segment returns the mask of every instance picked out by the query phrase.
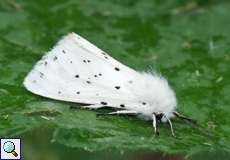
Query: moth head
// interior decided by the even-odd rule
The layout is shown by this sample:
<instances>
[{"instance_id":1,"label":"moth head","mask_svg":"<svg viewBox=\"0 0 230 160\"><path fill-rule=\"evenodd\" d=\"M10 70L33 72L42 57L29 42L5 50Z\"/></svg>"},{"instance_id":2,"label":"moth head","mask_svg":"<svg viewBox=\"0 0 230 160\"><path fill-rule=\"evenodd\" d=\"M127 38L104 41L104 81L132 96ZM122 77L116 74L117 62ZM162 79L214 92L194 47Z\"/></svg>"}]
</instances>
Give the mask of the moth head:
<instances>
[{"instance_id":1,"label":"moth head","mask_svg":"<svg viewBox=\"0 0 230 160\"><path fill-rule=\"evenodd\" d=\"M157 121L160 122L161 122L164 115L164 113L158 113L154 112L153 114L155 115Z\"/></svg>"},{"instance_id":2,"label":"moth head","mask_svg":"<svg viewBox=\"0 0 230 160\"><path fill-rule=\"evenodd\" d=\"M163 85L165 86L161 87L161 90L159 90L157 95L155 95L155 100L154 109L155 115L159 118L161 118L161 122L162 121L164 122L168 120L166 120L165 116L169 118L175 117L173 113L176 109L177 102L175 93L174 92L170 87L169 85Z\"/></svg>"}]
</instances>

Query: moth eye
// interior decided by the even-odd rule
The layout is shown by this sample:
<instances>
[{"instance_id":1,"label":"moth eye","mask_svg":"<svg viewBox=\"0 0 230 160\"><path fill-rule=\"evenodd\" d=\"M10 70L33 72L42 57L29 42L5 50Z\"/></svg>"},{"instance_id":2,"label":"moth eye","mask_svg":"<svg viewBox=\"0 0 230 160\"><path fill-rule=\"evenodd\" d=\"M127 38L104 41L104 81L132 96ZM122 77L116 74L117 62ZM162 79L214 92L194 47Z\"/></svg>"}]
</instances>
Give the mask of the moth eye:
<instances>
[{"instance_id":1,"label":"moth eye","mask_svg":"<svg viewBox=\"0 0 230 160\"><path fill-rule=\"evenodd\" d=\"M164 115L165 114L161 113L159 114L155 114L157 120L160 121Z\"/></svg>"}]
</instances>

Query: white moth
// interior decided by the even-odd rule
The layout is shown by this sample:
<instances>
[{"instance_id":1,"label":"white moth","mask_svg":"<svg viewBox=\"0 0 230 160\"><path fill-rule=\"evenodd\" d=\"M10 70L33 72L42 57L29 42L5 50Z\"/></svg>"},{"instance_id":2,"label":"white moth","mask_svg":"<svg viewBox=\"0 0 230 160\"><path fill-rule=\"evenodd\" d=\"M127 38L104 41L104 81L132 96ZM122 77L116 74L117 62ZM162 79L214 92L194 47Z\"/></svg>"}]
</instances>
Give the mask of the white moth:
<instances>
[{"instance_id":1,"label":"white moth","mask_svg":"<svg viewBox=\"0 0 230 160\"><path fill-rule=\"evenodd\" d=\"M41 96L59 100L87 104L85 108L97 109L103 107L111 107L117 109L117 111L108 113L108 115L119 114L128 114L137 115L147 120L152 120L155 133L157 133L157 121L169 122L173 136L174 134L170 119L175 116L185 118L175 111L177 103L175 94L168 84L167 80L155 73L138 72L122 64L111 57L103 51L92 44L80 36L74 33L70 33L61 40L58 43L52 50L45 54L41 60L37 62L37 63L32 70L24 80L24 87L33 93Z\"/></svg>"}]
</instances>

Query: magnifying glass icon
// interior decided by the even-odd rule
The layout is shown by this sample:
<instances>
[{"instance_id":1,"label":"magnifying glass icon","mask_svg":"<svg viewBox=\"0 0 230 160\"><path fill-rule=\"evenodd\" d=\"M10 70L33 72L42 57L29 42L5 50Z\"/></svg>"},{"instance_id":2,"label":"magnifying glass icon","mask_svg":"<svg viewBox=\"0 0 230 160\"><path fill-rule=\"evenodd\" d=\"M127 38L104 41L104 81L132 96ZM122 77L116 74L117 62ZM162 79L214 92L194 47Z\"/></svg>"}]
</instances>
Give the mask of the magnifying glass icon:
<instances>
[{"instance_id":1,"label":"magnifying glass icon","mask_svg":"<svg viewBox=\"0 0 230 160\"><path fill-rule=\"evenodd\" d=\"M3 148L5 152L13 154L16 158L18 155L15 150L15 146L13 142L9 141L8 141L3 144Z\"/></svg>"}]
</instances>

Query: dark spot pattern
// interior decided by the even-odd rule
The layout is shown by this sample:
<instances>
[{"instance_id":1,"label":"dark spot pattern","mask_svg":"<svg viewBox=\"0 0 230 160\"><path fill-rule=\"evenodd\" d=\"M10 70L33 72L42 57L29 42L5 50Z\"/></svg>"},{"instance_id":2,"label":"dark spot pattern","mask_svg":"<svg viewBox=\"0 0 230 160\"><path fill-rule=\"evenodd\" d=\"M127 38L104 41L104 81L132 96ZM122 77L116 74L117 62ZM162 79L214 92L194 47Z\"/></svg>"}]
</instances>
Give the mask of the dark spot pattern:
<instances>
[{"instance_id":1,"label":"dark spot pattern","mask_svg":"<svg viewBox=\"0 0 230 160\"><path fill-rule=\"evenodd\" d=\"M124 104L120 104L120 107L124 108L126 106Z\"/></svg>"},{"instance_id":2,"label":"dark spot pattern","mask_svg":"<svg viewBox=\"0 0 230 160\"><path fill-rule=\"evenodd\" d=\"M97 75L94 75L94 77L97 77Z\"/></svg>"},{"instance_id":3,"label":"dark spot pattern","mask_svg":"<svg viewBox=\"0 0 230 160\"><path fill-rule=\"evenodd\" d=\"M41 78L45 77L44 76L44 73L40 72L39 71L40 77Z\"/></svg>"},{"instance_id":4,"label":"dark spot pattern","mask_svg":"<svg viewBox=\"0 0 230 160\"><path fill-rule=\"evenodd\" d=\"M61 51L65 54L66 53L65 50L63 50Z\"/></svg>"},{"instance_id":5,"label":"dark spot pattern","mask_svg":"<svg viewBox=\"0 0 230 160\"><path fill-rule=\"evenodd\" d=\"M79 78L80 76L79 75L75 75L75 78Z\"/></svg>"},{"instance_id":6,"label":"dark spot pattern","mask_svg":"<svg viewBox=\"0 0 230 160\"><path fill-rule=\"evenodd\" d=\"M119 71L121 70L117 67L115 67L116 72L117 71Z\"/></svg>"},{"instance_id":7,"label":"dark spot pattern","mask_svg":"<svg viewBox=\"0 0 230 160\"><path fill-rule=\"evenodd\" d=\"M48 62L46 61L45 60L44 65L47 66Z\"/></svg>"},{"instance_id":8,"label":"dark spot pattern","mask_svg":"<svg viewBox=\"0 0 230 160\"><path fill-rule=\"evenodd\" d=\"M97 75L102 76L102 74L100 73Z\"/></svg>"},{"instance_id":9,"label":"dark spot pattern","mask_svg":"<svg viewBox=\"0 0 230 160\"><path fill-rule=\"evenodd\" d=\"M106 53L104 52L101 53L104 55L106 55Z\"/></svg>"},{"instance_id":10,"label":"dark spot pattern","mask_svg":"<svg viewBox=\"0 0 230 160\"><path fill-rule=\"evenodd\" d=\"M59 58L57 56L54 56L53 60L55 61Z\"/></svg>"},{"instance_id":11,"label":"dark spot pattern","mask_svg":"<svg viewBox=\"0 0 230 160\"><path fill-rule=\"evenodd\" d=\"M58 91L58 94L61 94L61 91Z\"/></svg>"},{"instance_id":12,"label":"dark spot pattern","mask_svg":"<svg viewBox=\"0 0 230 160\"><path fill-rule=\"evenodd\" d=\"M142 102L142 105L146 105L146 102Z\"/></svg>"},{"instance_id":13,"label":"dark spot pattern","mask_svg":"<svg viewBox=\"0 0 230 160\"><path fill-rule=\"evenodd\" d=\"M77 91L76 94L80 94L80 91Z\"/></svg>"},{"instance_id":14,"label":"dark spot pattern","mask_svg":"<svg viewBox=\"0 0 230 160\"><path fill-rule=\"evenodd\" d=\"M120 89L120 86L115 86L116 89Z\"/></svg>"},{"instance_id":15,"label":"dark spot pattern","mask_svg":"<svg viewBox=\"0 0 230 160\"><path fill-rule=\"evenodd\" d=\"M107 55L106 57L105 55L104 58L108 59Z\"/></svg>"},{"instance_id":16,"label":"dark spot pattern","mask_svg":"<svg viewBox=\"0 0 230 160\"><path fill-rule=\"evenodd\" d=\"M89 84L91 84L91 81L85 81Z\"/></svg>"},{"instance_id":17,"label":"dark spot pattern","mask_svg":"<svg viewBox=\"0 0 230 160\"><path fill-rule=\"evenodd\" d=\"M90 63L92 61L90 60L83 60L84 63Z\"/></svg>"},{"instance_id":18,"label":"dark spot pattern","mask_svg":"<svg viewBox=\"0 0 230 160\"><path fill-rule=\"evenodd\" d=\"M131 80L129 80L128 83L132 84L134 82Z\"/></svg>"},{"instance_id":19,"label":"dark spot pattern","mask_svg":"<svg viewBox=\"0 0 230 160\"><path fill-rule=\"evenodd\" d=\"M102 100L101 104L103 105L107 105L107 102L103 102Z\"/></svg>"},{"instance_id":20,"label":"dark spot pattern","mask_svg":"<svg viewBox=\"0 0 230 160\"><path fill-rule=\"evenodd\" d=\"M69 62L72 64L72 61Z\"/></svg>"}]
</instances>

